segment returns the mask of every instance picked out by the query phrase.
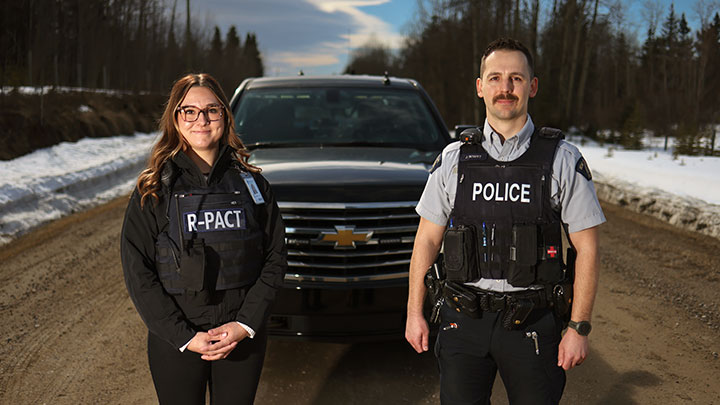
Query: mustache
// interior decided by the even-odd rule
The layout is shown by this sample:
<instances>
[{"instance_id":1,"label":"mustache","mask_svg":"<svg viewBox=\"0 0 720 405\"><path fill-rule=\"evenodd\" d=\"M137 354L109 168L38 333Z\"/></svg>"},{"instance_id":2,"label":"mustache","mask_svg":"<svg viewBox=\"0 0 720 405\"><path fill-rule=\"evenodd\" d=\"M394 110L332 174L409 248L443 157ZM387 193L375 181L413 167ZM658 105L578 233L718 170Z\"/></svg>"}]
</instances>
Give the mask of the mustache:
<instances>
[{"instance_id":1,"label":"mustache","mask_svg":"<svg viewBox=\"0 0 720 405\"><path fill-rule=\"evenodd\" d=\"M497 101L498 100L511 100L516 101L520 99L515 95L510 93L504 93L498 95L493 98L493 103Z\"/></svg>"}]
</instances>

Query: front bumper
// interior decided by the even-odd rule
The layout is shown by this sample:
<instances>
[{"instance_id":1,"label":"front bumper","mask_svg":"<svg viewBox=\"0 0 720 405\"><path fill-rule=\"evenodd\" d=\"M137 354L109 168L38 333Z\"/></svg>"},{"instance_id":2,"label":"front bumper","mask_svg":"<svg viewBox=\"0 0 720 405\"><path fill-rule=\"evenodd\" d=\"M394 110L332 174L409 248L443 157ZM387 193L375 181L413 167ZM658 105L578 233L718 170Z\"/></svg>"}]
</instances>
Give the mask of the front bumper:
<instances>
[{"instance_id":1,"label":"front bumper","mask_svg":"<svg viewBox=\"0 0 720 405\"><path fill-rule=\"evenodd\" d=\"M403 339L405 326L407 294L407 279L402 283L385 283L378 286L357 285L329 288L306 288L298 284L287 284L279 291L273 311L268 323L269 336L290 339L346 342Z\"/></svg>"}]
</instances>

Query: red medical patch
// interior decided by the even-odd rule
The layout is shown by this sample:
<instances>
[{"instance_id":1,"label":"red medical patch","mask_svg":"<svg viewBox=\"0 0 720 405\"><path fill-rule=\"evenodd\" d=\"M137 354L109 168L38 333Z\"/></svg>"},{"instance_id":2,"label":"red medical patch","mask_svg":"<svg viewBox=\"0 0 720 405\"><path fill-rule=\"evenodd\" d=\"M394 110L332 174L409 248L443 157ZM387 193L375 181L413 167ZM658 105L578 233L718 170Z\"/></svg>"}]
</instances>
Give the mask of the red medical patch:
<instances>
[{"instance_id":1,"label":"red medical patch","mask_svg":"<svg viewBox=\"0 0 720 405\"><path fill-rule=\"evenodd\" d=\"M558 252L555 247L556 246L549 246L547 249L547 255L551 258L555 258Z\"/></svg>"}]
</instances>

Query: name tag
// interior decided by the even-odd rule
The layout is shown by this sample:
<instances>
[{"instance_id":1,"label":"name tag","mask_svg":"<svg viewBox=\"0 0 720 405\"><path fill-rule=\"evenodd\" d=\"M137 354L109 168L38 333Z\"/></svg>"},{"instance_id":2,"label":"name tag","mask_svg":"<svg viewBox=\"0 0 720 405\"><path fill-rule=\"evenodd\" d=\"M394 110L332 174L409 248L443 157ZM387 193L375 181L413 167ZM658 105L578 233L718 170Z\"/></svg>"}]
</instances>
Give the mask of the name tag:
<instances>
[{"instance_id":1,"label":"name tag","mask_svg":"<svg viewBox=\"0 0 720 405\"><path fill-rule=\"evenodd\" d=\"M196 232L201 232L224 231L231 230L246 229L245 211L240 208L231 208L229 209L220 209L196 211L183 213L183 225L185 232L189 233Z\"/></svg>"},{"instance_id":2,"label":"name tag","mask_svg":"<svg viewBox=\"0 0 720 405\"><path fill-rule=\"evenodd\" d=\"M249 173L245 172L240 172L241 176L243 179L249 192L251 195L256 205L260 205L265 203L264 199L253 177Z\"/></svg>"},{"instance_id":3,"label":"name tag","mask_svg":"<svg viewBox=\"0 0 720 405\"><path fill-rule=\"evenodd\" d=\"M461 154L460 156L460 160L462 161L481 160L485 160L489 157L487 153L479 153L477 154Z\"/></svg>"}]
</instances>

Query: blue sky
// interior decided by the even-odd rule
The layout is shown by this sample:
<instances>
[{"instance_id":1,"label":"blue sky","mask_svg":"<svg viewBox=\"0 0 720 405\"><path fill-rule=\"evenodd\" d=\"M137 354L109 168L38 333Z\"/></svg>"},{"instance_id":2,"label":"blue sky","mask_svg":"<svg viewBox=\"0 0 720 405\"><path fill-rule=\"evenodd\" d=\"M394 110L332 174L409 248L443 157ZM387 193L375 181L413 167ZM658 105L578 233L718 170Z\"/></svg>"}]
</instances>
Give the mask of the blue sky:
<instances>
[{"instance_id":1,"label":"blue sky","mask_svg":"<svg viewBox=\"0 0 720 405\"><path fill-rule=\"evenodd\" d=\"M309 75L342 73L352 49L363 45L373 36L393 49L399 47L403 38L401 32L404 25L413 18L417 5L415 0L207 0L194 2L192 8L197 17L211 26L218 25L224 37L230 25L235 25L242 39L247 31L256 33L268 76L295 75L300 70Z\"/></svg>"},{"instance_id":2,"label":"blue sky","mask_svg":"<svg viewBox=\"0 0 720 405\"><path fill-rule=\"evenodd\" d=\"M242 39L248 31L256 34L268 76L295 75L300 70L309 75L328 74L339 74L344 70L351 50L363 45L372 37L394 50L401 45L409 24L417 17L418 0L197 0L192 2L193 13L198 19L211 27L216 25L220 27L223 38L231 24L235 25ZM624 1L627 29L644 38L647 28L643 20L644 11L647 0ZM684 11L693 28L698 26L693 9L696 0L675 0L674 4L678 15ZM663 18L667 13L671 0L649 0L660 5ZM184 15L184 2L178 2L178 11ZM548 8L547 1L543 1L542 7ZM708 3L716 0L702 0Z\"/></svg>"}]
</instances>

